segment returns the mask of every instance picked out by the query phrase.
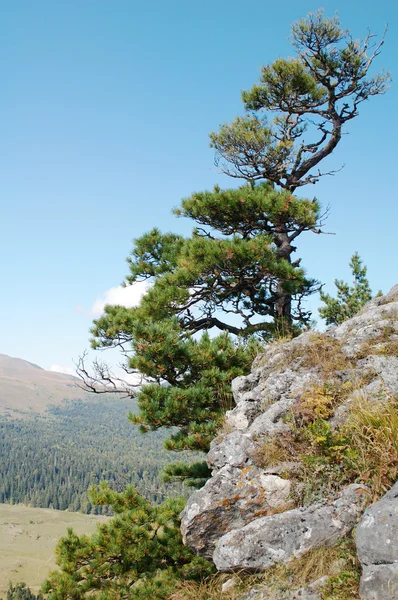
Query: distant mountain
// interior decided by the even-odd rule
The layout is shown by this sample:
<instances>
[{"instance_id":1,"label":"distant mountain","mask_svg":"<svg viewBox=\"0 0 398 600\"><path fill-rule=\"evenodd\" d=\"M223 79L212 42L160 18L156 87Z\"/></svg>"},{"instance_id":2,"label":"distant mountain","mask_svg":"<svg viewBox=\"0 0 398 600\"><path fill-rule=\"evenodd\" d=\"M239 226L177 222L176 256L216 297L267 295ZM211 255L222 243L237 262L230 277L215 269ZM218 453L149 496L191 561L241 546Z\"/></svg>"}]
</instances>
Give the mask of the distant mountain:
<instances>
[{"instance_id":1,"label":"distant mountain","mask_svg":"<svg viewBox=\"0 0 398 600\"><path fill-rule=\"evenodd\" d=\"M9 414L13 416L32 413L44 413L49 404L58 405L65 399L74 399L85 398L86 394L78 385L80 381L77 377L45 370L38 366L25 360L8 356L0 353L0 414Z\"/></svg>"}]
</instances>

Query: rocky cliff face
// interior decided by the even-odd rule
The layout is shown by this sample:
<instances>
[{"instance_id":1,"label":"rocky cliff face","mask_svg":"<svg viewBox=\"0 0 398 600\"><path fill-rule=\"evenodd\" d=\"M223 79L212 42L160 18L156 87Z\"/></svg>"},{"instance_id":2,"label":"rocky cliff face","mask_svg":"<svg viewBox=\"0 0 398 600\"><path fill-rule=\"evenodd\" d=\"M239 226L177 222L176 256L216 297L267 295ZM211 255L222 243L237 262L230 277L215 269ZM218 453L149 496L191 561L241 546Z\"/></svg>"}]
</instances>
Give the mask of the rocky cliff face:
<instances>
[{"instance_id":1,"label":"rocky cliff face","mask_svg":"<svg viewBox=\"0 0 398 600\"><path fill-rule=\"evenodd\" d=\"M364 600L398 599L398 489L396 485L386 497L364 511L367 505L380 498L395 481L398 471L398 421L396 400L398 396L398 285L385 296L375 298L354 318L322 334L307 332L289 342L270 345L265 353L257 357L250 375L238 378L232 383L236 407L227 413L223 432L213 441L207 460L213 475L205 486L191 496L182 515L182 530L185 542L199 554L213 559L219 571L251 570L257 572L298 559L315 549L332 546L349 535L364 513L357 531L358 555L363 567L360 594ZM289 592L283 598L323 598L316 585L307 589ZM278 595L262 589L252 590L250 598L278 599ZM379 539L377 551L373 549L375 537Z\"/></svg>"}]
</instances>

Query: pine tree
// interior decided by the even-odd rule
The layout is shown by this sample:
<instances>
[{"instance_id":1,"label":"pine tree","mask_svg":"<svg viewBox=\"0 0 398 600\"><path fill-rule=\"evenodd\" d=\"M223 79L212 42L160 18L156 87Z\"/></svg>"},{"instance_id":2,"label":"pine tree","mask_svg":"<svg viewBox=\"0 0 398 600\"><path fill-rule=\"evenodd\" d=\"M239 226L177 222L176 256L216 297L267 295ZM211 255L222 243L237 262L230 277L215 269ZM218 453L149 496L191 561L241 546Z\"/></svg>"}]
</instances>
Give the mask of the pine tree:
<instances>
[{"instance_id":1,"label":"pine tree","mask_svg":"<svg viewBox=\"0 0 398 600\"><path fill-rule=\"evenodd\" d=\"M105 483L99 488L89 490L92 504L111 505L116 516L97 527L97 532L92 536L78 536L70 528L66 537L60 539L56 549L56 559L60 570L51 573L43 585L47 600L80 600L86 598L94 600L119 600L123 598L134 600L164 600L171 594L177 582L183 580L200 580L215 571L213 565L207 561L198 557L182 543L179 515L184 505L183 499L169 499L160 506L154 507L135 491L131 485L122 493L113 492Z\"/></svg>"},{"instance_id":2,"label":"pine tree","mask_svg":"<svg viewBox=\"0 0 398 600\"><path fill-rule=\"evenodd\" d=\"M166 445L171 449L207 450L226 409L232 405L230 383L233 378L248 371L259 344L286 330L295 334L308 324L309 314L302 308L303 299L317 289L317 283L306 276L299 259L293 260L296 241L305 232L321 233L322 219L318 202L295 196L296 189L320 179L319 163L333 151L340 142L344 124L357 116L359 103L386 90L388 74L366 76L384 41L370 50L371 34L361 44L341 28L337 18L327 20L318 12L293 26L292 35L297 58L279 60L263 69L260 84L242 95L247 114L211 135L211 142L217 153L217 164L230 176L244 179L246 184L236 189L194 193L175 210L177 215L192 218L197 225L190 237L185 237L154 229L137 240L128 261L131 272L124 283L128 286L147 279L150 285L138 307L106 306L103 316L96 320L92 329L94 349L119 348L124 355L126 373L140 373L143 378L137 393L140 415L130 417L145 430L176 426ZM71 531L58 545L57 560L62 572L51 573L44 587L48 600L113 599L167 599L179 579L199 579L212 571L210 566L182 545L178 518L183 502L170 499L159 507L153 507L131 488L118 495L106 486L90 493L93 504L110 504L117 516L99 527L94 537L78 536ZM107 366L97 361L95 373L90 376L82 360L79 370L89 389L99 391L98 384L105 382L108 388L119 388ZM167 476L205 478L208 474L202 465L175 464Z\"/></svg>"},{"instance_id":3,"label":"pine tree","mask_svg":"<svg viewBox=\"0 0 398 600\"><path fill-rule=\"evenodd\" d=\"M36 595L27 587L25 583L18 583L14 586L11 582L7 591L6 600L45 600L41 594Z\"/></svg>"},{"instance_id":4,"label":"pine tree","mask_svg":"<svg viewBox=\"0 0 398 600\"><path fill-rule=\"evenodd\" d=\"M318 283L305 275L300 258L292 260L298 238L307 232L321 233L322 215L317 201L298 197L294 192L304 185L316 183L322 175L317 165L340 144L344 124L356 117L361 102L386 91L389 75L384 73L368 76L374 60L379 54L384 40L372 47L373 36L369 34L363 42L353 40L349 32L342 29L337 18L327 19L319 11L293 25L292 38L297 57L278 60L262 69L260 83L242 95L247 114L221 126L218 132L211 134L211 144L216 149L216 164L231 177L244 179L246 183L240 188L196 193L182 201L175 214L194 219L196 226L190 238L154 229L138 239L128 260L130 269L125 285L147 280L151 284L138 307L107 306L103 316L93 323L93 348L119 348L125 356L125 368L128 373L139 373L144 377L137 395L140 414L130 418L144 428L178 427L167 443L171 450L207 450L225 411L231 404L230 382L236 376L247 372L258 344L282 333L296 334L309 324L310 314L302 307L305 298L319 289ZM79 370L89 389L98 391L99 381L118 388L105 365L96 362L96 372L90 376L82 361Z\"/></svg>"},{"instance_id":5,"label":"pine tree","mask_svg":"<svg viewBox=\"0 0 398 600\"><path fill-rule=\"evenodd\" d=\"M390 77L386 72L368 75L375 58L379 55L384 41L384 35L379 44L374 43L374 36L369 32L363 41L353 39L349 31L342 29L338 18L325 18L322 11L318 11L292 25L291 37L296 56L286 59L279 58L273 63L262 68L260 82L241 94L247 116L236 118L232 123L222 125L219 131L211 134L211 143L216 151L216 164L226 174L235 178L242 178L250 183L264 180L292 193L298 188L310 184L314 184L324 175L335 174L335 170L321 172L318 165L334 151L342 139L345 124L356 117L361 103L386 91ZM275 233L277 257L282 257L290 262L292 253L296 250L292 243L296 236L288 232L287 221L282 214ZM275 310L277 316L291 321L291 294L281 283L278 290L279 297Z\"/></svg>"},{"instance_id":6,"label":"pine tree","mask_svg":"<svg viewBox=\"0 0 398 600\"><path fill-rule=\"evenodd\" d=\"M362 261L356 251L351 259L349 264L353 275L353 287L341 280L335 280L334 282L337 289L337 297L335 298L328 294L321 291L320 295L321 301L326 304L319 309L320 316L325 319L327 325L337 325L352 317L368 302L372 299L372 293L367 277L366 279L367 270L366 266L362 266Z\"/></svg>"},{"instance_id":7,"label":"pine tree","mask_svg":"<svg viewBox=\"0 0 398 600\"><path fill-rule=\"evenodd\" d=\"M292 264L284 258L278 258L273 233L282 214L292 235L314 229L320 214L317 202L290 196L288 192L275 190L269 183L222 191L216 187L213 191L194 194L182 202L175 214L193 218L198 226L189 238L161 233L155 229L137 240L128 261L131 271L125 282L133 285L138 281L148 280L152 283L138 307L107 306L103 316L95 321L92 331L94 348L123 347L126 351L126 370L130 373L140 373L145 379L137 394L140 416L131 416L132 422L141 424L143 428L178 427L166 444L170 450L198 450L207 451L226 410L232 407L230 386L232 379L248 372L259 347L259 340L266 341L280 332L297 331L307 325L309 316L303 309L301 303L304 297L312 292L317 283L307 278L298 263ZM292 297L292 324L276 318L275 310L280 284ZM208 334L210 329L222 331L213 337Z\"/></svg>"}]
</instances>

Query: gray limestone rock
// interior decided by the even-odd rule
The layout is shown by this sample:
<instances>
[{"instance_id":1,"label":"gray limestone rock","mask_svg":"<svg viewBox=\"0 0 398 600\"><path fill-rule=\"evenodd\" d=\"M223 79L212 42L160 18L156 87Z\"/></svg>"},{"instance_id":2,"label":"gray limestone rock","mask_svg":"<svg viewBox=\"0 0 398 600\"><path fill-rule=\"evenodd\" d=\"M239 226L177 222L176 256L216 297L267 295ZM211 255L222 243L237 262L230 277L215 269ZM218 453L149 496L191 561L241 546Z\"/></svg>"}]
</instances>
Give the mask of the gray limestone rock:
<instances>
[{"instance_id":1,"label":"gray limestone rock","mask_svg":"<svg viewBox=\"0 0 398 600\"><path fill-rule=\"evenodd\" d=\"M380 336L388 329L393 328L398 334L398 298L394 286L386 296L378 297L374 299L364 307L360 313L336 327L329 328L326 333L331 337L344 342L342 352L348 356L354 356L360 352L362 344L365 342L371 341Z\"/></svg>"},{"instance_id":2,"label":"gray limestone rock","mask_svg":"<svg viewBox=\"0 0 398 600\"><path fill-rule=\"evenodd\" d=\"M246 430L254 420L261 412L261 402L256 402L244 400L241 400L237 406L233 410L227 411L225 419L226 426L235 429L242 431Z\"/></svg>"},{"instance_id":3,"label":"gray limestone rock","mask_svg":"<svg viewBox=\"0 0 398 600\"><path fill-rule=\"evenodd\" d=\"M280 592L270 592L267 588L261 587L255 588L239 597L238 600L320 600L319 592L323 586L327 581L328 577L323 577L302 588L290 591L284 590Z\"/></svg>"},{"instance_id":4,"label":"gray limestone rock","mask_svg":"<svg viewBox=\"0 0 398 600\"><path fill-rule=\"evenodd\" d=\"M378 375L374 380L364 388L368 396L373 396L377 399L379 396L382 400L384 391L384 396L389 395L398 395L398 356L370 355L364 359L358 361L357 366L358 370L363 373L368 372L373 372Z\"/></svg>"},{"instance_id":5,"label":"gray limestone rock","mask_svg":"<svg viewBox=\"0 0 398 600\"><path fill-rule=\"evenodd\" d=\"M318 504L305 508L299 508L274 515L254 520L244 527L229 532L219 540L213 555L213 559L218 570L223 571L232 571L242 569L256 571L264 570L276 563L285 562L302 555L310 549L331 543L344 536L353 528L362 512L368 495L368 489L355 483L346 488L332 504Z\"/></svg>"},{"instance_id":6,"label":"gray limestone rock","mask_svg":"<svg viewBox=\"0 0 398 600\"><path fill-rule=\"evenodd\" d=\"M398 570L396 564L382 564L380 565L364 565L363 567L360 585L360 596L362 600L398 600Z\"/></svg>"},{"instance_id":7,"label":"gray limestone rock","mask_svg":"<svg viewBox=\"0 0 398 600\"><path fill-rule=\"evenodd\" d=\"M338 326L329 328L322 335L338 342L330 345L349 359L340 361L338 370L322 372L322 364L314 363L311 345L314 341L314 332L309 331L286 343L269 345L255 360L250 375L234 379L232 386L236 407L226 413L225 432L213 441L207 460L213 472L212 477L202 489L193 493L182 515L182 529L185 542L200 555L211 557L216 545L214 556L220 569L231 570L242 568L261 570L272 564L297 556L315 546L331 542L351 529L362 509L363 494L361 486L349 486L338 499L326 498L322 503L290 511L290 482L276 475L299 472L301 462L280 463L263 470L254 465L256 449L264 442L289 430L291 420L286 417L306 390L331 379L331 385L348 382L353 383L352 394L338 406L330 420L332 427L340 427L349 416L351 408L359 397L378 402L398 395L398 356L385 351L385 343L398 341L398 284L386 296L374 298L358 315ZM366 514L372 517L379 528L366 537L373 527L365 519L358 529L358 551L366 547L361 585L363 600L398 600L394 581L397 559L385 561L386 552L396 547L391 536L384 535L387 529L398 539L396 511L384 521L385 530L371 507ZM317 599L317 591L305 590L297 598L309 600ZM384 501L391 504L391 496L385 495ZM285 513L270 514L276 509ZM264 595L267 600L278 600Z\"/></svg>"},{"instance_id":8,"label":"gray limestone rock","mask_svg":"<svg viewBox=\"0 0 398 600\"><path fill-rule=\"evenodd\" d=\"M245 376L241 376L234 379L232 383L232 391L236 404L242 400L249 397L253 389L257 386L260 375L260 370L253 370L249 375Z\"/></svg>"},{"instance_id":9,"label":"gray limestone rock","mask_svg":"<svg viewBox=\"0 0 398 600\"><path fill-rule=\"evenodd\" d=\"M356 540L358 557L363 567L360 591L362 600L393 600L398 598L398 482L379 501L367 508L356 530Z\"/></svg>"},{"instance_id":10,"label":"gray limestone rock","mask_svg":"<svg viewBox=\"0 0 398 600\"><path fill-rule=\"evenodd\" d=\"M268 438L280 432L288 430L290 428L280 420L288 411L295 401L289 398L287 398L274 403L270 406L259 416L255 419L247 431L251 437L257 437L261 435Z\"/></svg>"},{"instance_id":11,"label":"gray limestone rock","mask_svg":"<svg viewBox=\"0 0 398 600\"><path fill-rule=\"evenodd\" d=\"M244 469L239 469L227 465L221 469L208 481L204 487L190 497L184 510L181 514L181 529L185 545L195 548L196 553L211 558L216 540L230 530L242 527L254 519L271 513L276 509L288 507L291 482L278 476L266 474L255 466L249 466Z\"/></svg>"},{"instance_id":12,"label":"gray limestone rock","mask_svg":"<svg viewBox=\"0 0 398 600\"><path fill-rule=\"evenodd\" d=\"M320 600L320 596L319 592L326 583L329 577L325 576L317 580L311 584L303 588L292 594L291 600Z\"/></svg>"},{"instance_id":13,"label":"gray limestone rock","mask_svg":"<svg viewBox=\"0 0 398 600\"><path fill-rule=\"evenodd\" d=\"M303 392L306 389L312 385L320 382L319 375L313 370L301 369L296 371L285 365L282 369L270 372L266 366L262 372L257 386L249 391L234 397L239 397L237 405L233 410L227 412L226 417L226 426L243 431L252 427L257 419L261 418L267 419L264 415L269 407L277 404L281 402L280 406L283 407L281 414L286 411ZM240 376L239 380L245 379ZM242 380L239 385L243 386Z\"/></svg>"},{"instance_id":14,"label":"gray limestone rock","mask_svg":"<svg viewBox=\"0 0 398 600\"><path fill-rule=\"evenodd\" d=\"M245 434L238 430L228 434L222 435L212 441L209 452L207 456L207 460L208 466L212 469L219 469L226 465L234 467L242 467L251 463L250 457L256 449L256 445L249 435Z\"/></svg>"},{"instance_id":15,"label":"gray limestone rock","mask_svg":"<svg viewBox=\"0 0 398 600\"><path fill-rule=\"evenodd\" d=\"M396 285L392 287L388 293L384 296L385 299L390 302L394 301L398 301L398 284L396 284ZM378 296L377 300L379 298Z\"/></svg>"}]
</instances>

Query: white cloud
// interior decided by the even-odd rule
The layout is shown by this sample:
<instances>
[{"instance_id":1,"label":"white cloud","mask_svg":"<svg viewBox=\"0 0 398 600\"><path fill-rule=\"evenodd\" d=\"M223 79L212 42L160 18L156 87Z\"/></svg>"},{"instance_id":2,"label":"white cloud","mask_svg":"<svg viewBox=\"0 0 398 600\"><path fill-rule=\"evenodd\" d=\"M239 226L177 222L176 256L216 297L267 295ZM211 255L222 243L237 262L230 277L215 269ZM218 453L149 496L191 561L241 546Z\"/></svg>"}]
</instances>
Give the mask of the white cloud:
<instances>
[{"instance_id":1,"label":"white cloud","mask_svg":"<svg viewBox=\"0 0 398 600\"><path fill-rule=\"evenodd\" d=\"M138 305L142 297L148 289L149 285L147 281L143 281L141 282L137 282L126 287L119 286L108 289L104 293L97 297L90 311L91 316L97 317L103 314L105 305L109 304L112 305L121 305L129 308Z\"/></svg>"},{"instance_id":2,"label":"white cloud","mask_svg":"<svg viewBox=\"0 0 398 600\"><path fill-rule=\"evenodd\" d=\"M50 366L50 371L64 374L71 375L75 377L77 377L76 370L72 368L66 367L59 365L54 364Z\"/></svg>"}]
</instances>

